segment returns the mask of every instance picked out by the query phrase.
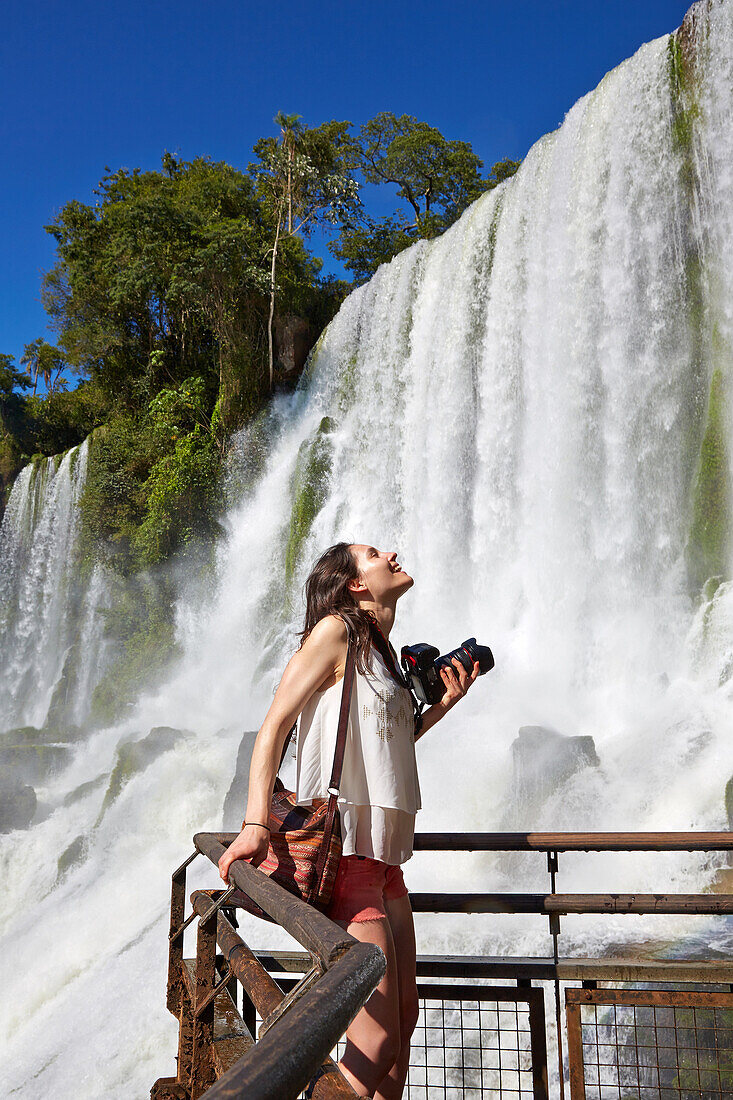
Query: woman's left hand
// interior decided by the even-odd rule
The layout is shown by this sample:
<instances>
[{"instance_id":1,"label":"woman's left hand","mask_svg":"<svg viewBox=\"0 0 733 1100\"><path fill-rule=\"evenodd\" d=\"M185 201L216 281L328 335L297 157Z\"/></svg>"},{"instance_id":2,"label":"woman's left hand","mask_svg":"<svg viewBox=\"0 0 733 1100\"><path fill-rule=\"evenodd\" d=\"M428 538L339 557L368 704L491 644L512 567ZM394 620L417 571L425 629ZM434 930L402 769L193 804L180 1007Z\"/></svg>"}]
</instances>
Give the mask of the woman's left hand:
<instances>
[{"instance_id":1,"label":"woman's left hand","mask_svg":"<svg viewBox=\"0 0 733 1100\"><path fill-rule=\"evenodd\" d=\"M479 675L479 662L474 660L472 673L467 673L462 664L454 657L451 662L455 669L444 666L440 669L440 674L446 689L445 693L438 704L444 711L451 709L467 692L469 688Z\"/></svg>"}]
</instances>

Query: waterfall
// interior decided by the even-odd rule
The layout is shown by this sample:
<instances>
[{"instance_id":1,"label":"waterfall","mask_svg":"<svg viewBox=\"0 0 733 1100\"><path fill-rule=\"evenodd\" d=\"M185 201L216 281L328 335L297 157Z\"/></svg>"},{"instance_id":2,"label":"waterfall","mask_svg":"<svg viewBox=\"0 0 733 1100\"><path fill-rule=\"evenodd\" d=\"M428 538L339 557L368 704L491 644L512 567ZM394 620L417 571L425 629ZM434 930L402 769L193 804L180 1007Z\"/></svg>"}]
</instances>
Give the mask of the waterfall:
<instances>
[{"instance_id":1,"label":"waterfall","mask_svg":"<svg viewBox=\"0 0 733 1100\"><path fill-rule=\"evenodd\" d=\"M93 671L99 664L104 646L97 609L104 604L102 571L93 569L89 579L79 575L78 537L80 496L86 479L89 445L88 440L59 458L39 459L24 468L13 485L0 533L0 731L23 726L42 727L48 720L80 723L85 719L94 676ZM66 705L66 695L74 699Z\"/></svg>"},{"instance_id":2,"label":"waterfall","mask_svg":"<svg viewBox=\"0 0 733 1100\"><path fill-rule=\"evenodd\" d=\"M182 659L162 689L150 690L123 724L94 732L41 792L47 814L26 833L0 837L2 937L15 958L36 959L41 935L55 944L29 983L26 967L9 975L3 1009L13 1095L29 1098L43 1091L119 1096L145 1093L156 1076L173 1071L175 1025L163 1008L168 873L187 855L193 831L218 828L242 733L259 726L302 619L302 583L317 552L342 537L395 550L417 583L400 605L394 643L430 641L445 651L473 633L495 651L496 667L419 745L423 830L725 828L724 786L732 774L733 625L730 383L733 324L733 4L695 4L677 35L647 44L572 107L560 128L534 144L516 176L478 200L442 238L413 245L348 297L319 342L296 394L280 397L233 441L229 478L231 501L210 591L182 592L175 612ZM65 643L54 593L63 590L63 535L56 517L72 498L75 472L68 455L58 470L24 470L13 492L5 525L13 532L1 593L13 639L12 670L3 672L13 714L42 722ZM696 890L711 880L715 862L680 854L563 858L559 886L572 891L608 888ZM418 923L419 950L527 954L546 952L546 930L533 920L475 917ZM539 861L420 855L405 868L411 889L466 889L544 889ZM511 744L526 725L544 727L594 746L552 789L514 781ZM599 918L564 924L563 952L588 953L638 933L635 918ZM275 930L244 918L242 935L255 946L286 946ZM653 918L644 927L665 940L679 939L691 927L679 918ZM216 874L196 864L195 883L215 887ZM33 675L46 686L37 699L26 686ZM33 927L22 917L32 898Z\"/></svg>"}]
</instances>

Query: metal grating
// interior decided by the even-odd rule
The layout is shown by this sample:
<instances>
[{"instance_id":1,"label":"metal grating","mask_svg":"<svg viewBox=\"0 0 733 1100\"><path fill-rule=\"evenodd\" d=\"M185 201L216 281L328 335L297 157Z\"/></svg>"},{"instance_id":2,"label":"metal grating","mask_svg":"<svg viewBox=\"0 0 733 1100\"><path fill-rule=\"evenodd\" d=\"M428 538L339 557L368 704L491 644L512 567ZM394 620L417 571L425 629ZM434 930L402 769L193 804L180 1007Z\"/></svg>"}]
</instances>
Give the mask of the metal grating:
<instances>
[{"instance_id":1,"label":"metal grating","mask_svg":"<svg viewBox=\"0 0 733 1100\"><path fill-rule=\"evenodd\" d=\"M430 983L417 986L420 995L418 1024L412 1038L410 1061L405 1090L406 1100L502 1100L547 1100L547 1079L544 995L542 988L526 988ZM333 1056L336 1061L341 1057L345 1043L341 1040Z\"/></svg>"},{"instance_id":2,"label":"metal grating","mask_svg":"<svg viewBox=\"0 0 733 1100\"><path fill-rule=\"evenodd\" d=\"M571 1100L720 1100L733 1097L733 993L704 991L638 990L590 990L566 989L566 998Z\"/></svg>"},{"instance_id":3,"label":"metal grating","mask_svg":"<svg viewBox=\"0 0 733 1100\"><path fill-rule=\"evenodd\" d=\"M417 1027L412 1039L406 1092L410 1100L483 1100L490 1097L518 1100L546 1095L544 1091L536 1092L535 1077L542 1079L544 1067L544 1043L533 1059L532 1041L535 1011L541 1011L544 1041L544 1009L541 990L519 990L515 988L435 986L423 985L420 989L420 1013ZM533 1009L530 1022L530 1001Z\"/></svg>"}]
</instances>

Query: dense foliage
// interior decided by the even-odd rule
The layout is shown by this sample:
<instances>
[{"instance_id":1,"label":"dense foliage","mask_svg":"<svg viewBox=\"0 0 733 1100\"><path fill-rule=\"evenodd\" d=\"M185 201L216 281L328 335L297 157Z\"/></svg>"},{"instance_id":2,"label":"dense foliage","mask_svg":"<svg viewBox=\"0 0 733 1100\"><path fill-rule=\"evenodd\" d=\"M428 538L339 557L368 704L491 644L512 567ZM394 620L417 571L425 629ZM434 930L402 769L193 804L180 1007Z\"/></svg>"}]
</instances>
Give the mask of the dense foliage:
<instances>
[{"instance_id":1,"label":"dense foliage","mask_svg":"<svg viewBox=\"0 0 733 1100\"><path fill-rule=\"evenodd\" d=\"M355 220L343 226L339 239L331 249L358 282L368 279L378 267L418 239L438 236L455 221L471 203L517 171L520 162L506 158L495 164L486 178L481 175L483 164L467 142L447 140L437 129L408 115L397 116L385 111L362 126L351 146L353 163L368 183L393 185L406 207L377 222L362 209Z\"/></svg>"},{"instance_id":2,"label":"dense foliage","mask_svg":"<svg viewBox=\"0 0 733 1100\"><path fill-rule=\"evenodd\" d=\"M334 121L307 128L296 115L277 114L278 135L259 140L247 171L201 157L187 162L165 153L160 171L109 170L97 187L94 203L68 202L47 229L56 242L56 263L43 279L42 295L58 345L39 338L27 344L18 370L7 355L0 366L0 489L7 487L29 456L62 452L93 432L89 479L82 501L85 541L89 556L101 554L121 573L130 574L164 560L194 537L216 537L221 462L229 435L260 409L275 386L293 384L302 365L285 354L287 331L297 327L300 348L310 348L351 287L345 281L321 277L322 262L306 245L314 229L331 233L330 247L358 282L419 237L433 237L446 229L477 196L516 170L517 162L502 161L483 179L480 161L467 142L448 141L438 130L413 118L382 113L354 133L350 123ZM368 213L358 195L361 182L391 184L406 208L378 222ZM77 375L77 388L68 389L70 376Z\"/></svg>"}]
</instances>

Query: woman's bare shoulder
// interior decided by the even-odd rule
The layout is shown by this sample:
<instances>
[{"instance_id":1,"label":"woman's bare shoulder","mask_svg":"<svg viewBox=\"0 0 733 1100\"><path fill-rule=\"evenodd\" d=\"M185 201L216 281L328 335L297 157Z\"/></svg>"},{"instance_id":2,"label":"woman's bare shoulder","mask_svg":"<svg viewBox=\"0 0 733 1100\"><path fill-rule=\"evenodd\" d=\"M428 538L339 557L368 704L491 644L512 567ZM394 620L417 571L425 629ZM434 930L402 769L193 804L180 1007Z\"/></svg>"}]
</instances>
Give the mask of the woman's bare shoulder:
<instances>
[{"instance_id":1,"label":"woman's bare shoulder","mask_svg":"<svg viewBox=\"0 0 733 1100\"><path fill-rule=\"evenodd\" d=\"M318 645L338 645L347 641L347 628L344 620L335 614L330 614L319 620L310 632L305 644L312 642Z\"/></svg>"}]
</instances>

